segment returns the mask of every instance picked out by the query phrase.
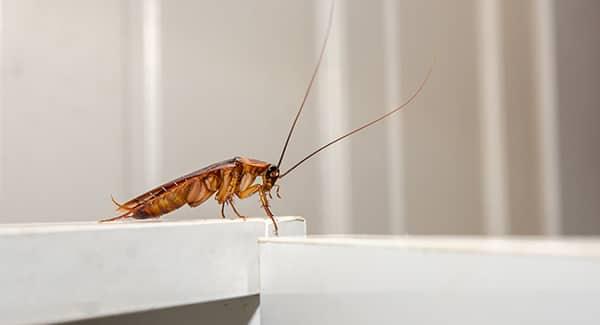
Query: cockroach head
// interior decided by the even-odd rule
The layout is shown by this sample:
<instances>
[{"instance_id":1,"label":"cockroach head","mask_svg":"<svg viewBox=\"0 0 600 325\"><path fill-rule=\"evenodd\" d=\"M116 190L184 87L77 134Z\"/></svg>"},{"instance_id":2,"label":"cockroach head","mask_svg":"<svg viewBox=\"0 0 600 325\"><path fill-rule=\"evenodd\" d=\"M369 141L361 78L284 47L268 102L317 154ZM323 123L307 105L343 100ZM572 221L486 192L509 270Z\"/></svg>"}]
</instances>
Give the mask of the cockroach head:
<instances>
[{"instance_id":1,"label":"cockroach head","mask_svg":"<svg viewBox=\"0 0 600 325\"><path fill-rule=\"evenodd\" d=\"M268 168L265 175L266 179L267 179L271 186L274 185L280 176L280 172L278 167L274 165L272 165L268 167Z\"/></svg>"}]
</instances>

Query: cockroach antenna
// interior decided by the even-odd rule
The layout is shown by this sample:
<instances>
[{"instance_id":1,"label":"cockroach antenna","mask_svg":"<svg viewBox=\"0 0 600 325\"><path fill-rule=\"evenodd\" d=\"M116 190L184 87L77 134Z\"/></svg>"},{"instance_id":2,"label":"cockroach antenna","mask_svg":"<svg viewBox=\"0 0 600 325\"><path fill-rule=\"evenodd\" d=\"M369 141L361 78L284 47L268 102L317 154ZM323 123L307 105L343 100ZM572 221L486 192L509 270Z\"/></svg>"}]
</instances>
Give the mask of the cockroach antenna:
<instances>
[{"instance_id":1,"label":"cockroach antenna","mask_svg":"<svg viewBox=\"0 0 600 325\"><path fill-rule=\"evenodd\" d=\"M331 4L325 38L321 47L320 54L316 65L309 83L308 85L301 103L288 134L282 151L279 160L277 164L277 168L280 167L290 140L300 115L305 105L307 99L309 95L313 84L315 80L321 64L327 45L330 33L332 26L333 17L335 6L335 0Z\"/></svg>"},{"instance_id":2,"label":"cockroach antenna","mask_svg":"<svg viewBox=\"0 0 600 325\"><path fill-rule=\"evenodd\" d=\"M322 146L308 155L279 176L280 179L287 175L293 170L312 157L321 151L334 144L362 130L367 128L380 121L401 110L413 101L418 95L422 90L428 80L432 72L433 64L429 69L425 77L419 86L416 90L406 101L396 108L373 120L337 138Z\"/></svg>"}]
</instances>

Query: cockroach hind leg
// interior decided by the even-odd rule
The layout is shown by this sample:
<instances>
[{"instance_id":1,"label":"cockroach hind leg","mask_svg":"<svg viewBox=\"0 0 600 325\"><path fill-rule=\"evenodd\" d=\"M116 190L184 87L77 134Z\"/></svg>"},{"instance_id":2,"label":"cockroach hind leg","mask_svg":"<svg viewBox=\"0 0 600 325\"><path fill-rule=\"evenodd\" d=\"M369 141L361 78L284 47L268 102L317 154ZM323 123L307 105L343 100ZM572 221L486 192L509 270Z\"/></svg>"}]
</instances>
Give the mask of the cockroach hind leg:
<instances>
[{"instance_id":1,"label":"cockroach hind leg","mask_svg":"<svg viewBox=\"0 0 600 325\"><path fill-rule=\"evenodd\" d=\"M223 210L225 210L225 206L226 202L223 202L221 205L221 217L224 219L226 219L225 211Z\"/></svg>"},{"instance_id":2,"label":"cockroach hind leg","mask_svg":"<svg viewBox=\"0 0 600 325\"><path fill-rule=\"evenodd\" d=\"M241 214L240 213L235 206L233 200L229 200L228 202L234 212L237 216L245 221L247 220L247 217Z\"/></svg>"}]
</instances>

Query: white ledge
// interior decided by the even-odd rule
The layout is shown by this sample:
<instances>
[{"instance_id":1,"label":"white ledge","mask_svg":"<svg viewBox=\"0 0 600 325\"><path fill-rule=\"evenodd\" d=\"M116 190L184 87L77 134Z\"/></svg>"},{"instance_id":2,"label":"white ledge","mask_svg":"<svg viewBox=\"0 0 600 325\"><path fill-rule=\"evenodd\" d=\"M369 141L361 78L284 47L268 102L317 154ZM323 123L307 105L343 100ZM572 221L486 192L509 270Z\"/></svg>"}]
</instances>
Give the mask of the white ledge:
<instances>
[{"instance_id":1,"label":"white ledge","mask_svg":"<svg viewBox=\"0 0 600 325\"><path fill-rule=\"evenodd\" d=\"M385 247L398 249L428 251L479 254L525 255L562 256L581 257L600 257L600 240L587 237L560 238L528 237L499 237L419 236L388 236L366 235L315 235L307 237L276 237L259 239L263 243L281 243L307 245L323 245L373 247Z\"/></svg>"},{"instance_id":2,"label":"white ledge","mask_svg":"<svg viewBox=\"0 0 600 325\"><path fill-rule=\"evenodd\" d=\"M246 220L218 220L134 222L106 224L83 223L0 225L0 256L2 263L0 270L0 323L49 323L125 313L253 295L259 293L258 254L257 238L272 234L270 219L250 219ZM301 217L279 217L280 235L305 235L305 223Z\"/></svg>"},{"instance_id":3,"label":"white ledge","mask_svg":"<svg viewBox=\"0 0 600 325\"><path fill-rule=\"evenodd\" d=\"M589 239L547 240L530 238L502 239L434 237L311 236L303 238L268 238L260 240L261 306L261 321L263 325L278 324L542 324L597 324L600 314L597 304L600 299L600 241Z\"/></svg>"}]
</instances>

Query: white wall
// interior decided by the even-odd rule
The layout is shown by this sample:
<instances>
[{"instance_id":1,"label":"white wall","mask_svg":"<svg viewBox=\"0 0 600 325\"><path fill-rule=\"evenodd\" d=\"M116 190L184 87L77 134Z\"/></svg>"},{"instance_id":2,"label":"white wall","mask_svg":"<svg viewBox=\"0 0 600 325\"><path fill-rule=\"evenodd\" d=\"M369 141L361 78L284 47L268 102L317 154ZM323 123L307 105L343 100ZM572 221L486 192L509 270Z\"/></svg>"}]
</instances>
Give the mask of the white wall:
<instances>
[{"instance_id":1,"label":"white wall","mask_svg":"<svg viewBox=\"0 0 600 325\"><path fill-rule=\"evenodd\" d=\"M0 175L2 187L1 215L4 222L79 220L94 219L107 212L107 201L111 192L122 192L124 185L124 129L128 126L123 123L124 72L122 28L122 8L119 1L65 1L48 2L32 1L2 1L2 34L1 38L2 58L1 152L2 156Z\"/></svg>"},{"instance_id":2,"label":"white wall","mask_svg":"<svg viewBox=\"0 0 600 325\"><path fill-rule=\"evenodd\" d=\"M284 166L288 166L335 135L391 109L411 93L434 61L433 76L416 102L404 112L314 158L281 182L283 199L272 202L276 213L306 216L310 232L495 234L600 233L594 181L600 175L592 160L599 156L594 135L594 88L599 83L590 76L585 83L570 77L593 72L599 65L591 59L598 44L589 19L579 19L600 10L593 2L577 1L570 5L543 0L513 1L351 0L338 1L330 43L322 70L294 136ZM161 182L238 154L275 162L318 55L329 6L327 1L132 1L63 0L50 2L2 0L0 50L2 64L0 163L1 200L0 217L1 222L92 220L112 214L111 193L122 201ZM218 217L218 206L211 201L196 209L182 208L172 218ZM262 215L256 197L240 202L240 208L249 215ZM573 36L586 32L586 42L577 42ZM565 114L569 108L582 114Z\"/></svg>"}]
</instances>

